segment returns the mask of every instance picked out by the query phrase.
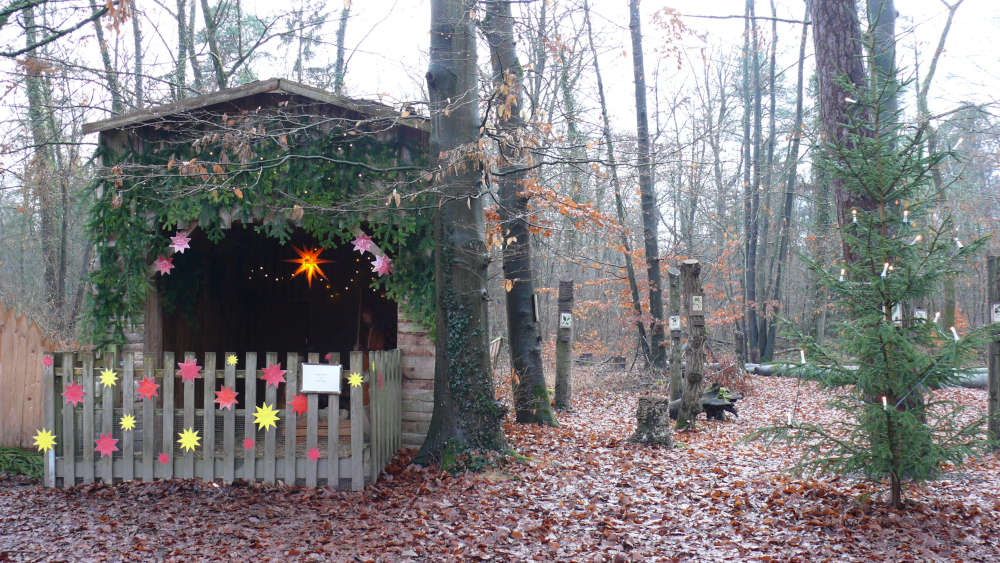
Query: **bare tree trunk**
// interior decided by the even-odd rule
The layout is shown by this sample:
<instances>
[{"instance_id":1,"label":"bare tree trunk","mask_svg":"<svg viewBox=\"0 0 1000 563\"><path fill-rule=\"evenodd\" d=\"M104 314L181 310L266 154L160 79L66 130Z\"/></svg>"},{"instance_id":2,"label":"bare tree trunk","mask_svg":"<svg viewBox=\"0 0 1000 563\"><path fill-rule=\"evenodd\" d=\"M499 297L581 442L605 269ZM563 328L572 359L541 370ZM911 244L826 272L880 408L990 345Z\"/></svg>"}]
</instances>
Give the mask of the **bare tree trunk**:
<instances>
[{"instance_id":1,"label":"bare tree trunk","mask_svg":"<svg viewBox=\"0 0 1000 563\"><path fill-rule=\"evenodd\" d=\"M209 6L208 0L201 0L202 11L205 24L205 33L210 51L209 55L215 72L217 85L220 90L226 88L227 80L221 57L221 52L218 44L217 35L220 9L218 6L214 14ZM192 20L192 28L194 21Z\"/></svg>"},{"instance_id":2,"label":"bare tree trunk","mask_svg":"<svg viewBox=\"0 0 1000 563\"><path fill-rule=\"evenodd\" d=\"M685 366L686 370L680 408L677 420L677 429L694 428L697 414L702 411L700 396L705 359L705 350L706 332L704 318L704 302L700 277L700 263L696 260L684 260L680 266L680 275L683 292L683 308L687 320L689 341L685 356Z\"/></svg>"},{"instance_id":3,"label":"bare tree trunk","mask_svg":"<svg viewBox=\"0 0 1000 563\"><path fill-rule=\"evenodd\" d=\"M661 369L665 367L664 333L661 274L659 265L660 261L658 247L658 212L657 208L651 156L646 103L646 89L643 64L642 42L639 5L638 0L630 0L630 30L633 53L633 67L635 86L639 178L641 211L649 288L650 313L652 318L650 350L653 366Z\"/></svg>"},{"instance_id":4,"label":"bare tree trunk","mask_svg":"<svg viewBox=\"0 0 1000 563\"><path fill-rule=\"evenodd\" d=\"M534 307L534 287L528 214L528 198L522 193L528 178L524 168L529 159L524 142L524 124L520 114L522 106L523 71L517 58L512 16L509 1L489 1L486 6L486 16L483 25L491 55L498 136L498 149L501 167L497 178L501 229L504 240L503 253L503 277L511 284L506 294L506 308L511 364L515 373L514 400L517 422L557 425L554 413L550 406L542 364L537 314Z\"/></svg>"},{"instance_id":5,"label":"bare tree trunk","mask_svg":"<svg viewBox=\"0 0 1000 563\"><path fill-rule=\"evenodd\" d=\"M584 16L587 26L589 43L595 72L602 115L603 134L611 179L615 197L616 214L621 228L622 243L624 250L623 255L632 301L633 310L636 316L636 327L640 347L648 363L653 361L645 327L642 321L641 299L632 258L632 249L627 233L620 179L617 173L617 164L614 149L614 142L608 117L607 106L597 54L593 39L592 28L589 15L589 2L584 0Z\"/></svg>"},{"instance_id":6,"label":"bare tree trunk","mask_svg":"<svg viewBox=\"0 0 1000 563\"><path fill-rule=\"evenodd\" d=\"M440 198L435 224L436 351L433 415L427 437L416 459L421 463L436 462L467 450L507 450L501 424L506 409L494 397L493 377L489 366L486 280L488 253L485 245L482 197L486 188L482 185L481 163L473 156L480 138L477 87L476 38L471 19L475 0L431 0L430 62L426 76L431 114L431 155L445 155L435 176L439 182Z\"/></svg>"},{"instance_id":7,"label":"bare tree trunk","mask_svg":"<svg viewBox=\"0 0 1000 563\"><path fill-rule=\"evenodd\" d=\"M98 19L93 22L104 71L106 85L111 95L112 101L112 114L119 115L124 112L124 104L118 77L117 72L112 63L107 42L104 35L104 30L101 20ZM96 0L90 0L91 9L96 12L98 8Z\"/></svg>"},{"instance_id":8,"label":"bare tree trunk","mask_svg":"<svg viewBox=\"0 0 1000 563\"><path fill-rule=\"evenodd\" d=\"M197 2L191 0L189 10L189 14L186 39L187 43L187 60L191 65L194 78L194 88L196 92L201 93L203 89L204 79L194 47L194 38L196 26Z\"/></svg>"},{"instance_id":9,"label":"bare tree trunk","mask_svg":"<svg viewBox=\"0 0 1000 563\"><path fill-rule=\"evenodd\" d=\"M746 321L751 352L758 358L760 354L760 337L758 321L757 268L757 258L760 212L761 164L762 95L760 77L759 41L754 8L754 0L747 0L747 16L750 21L751 53L750 61L753 80L752 91L752 119L753 123L752 146L752 163L753 167L752 182L748 189L749 201L744 204L749 205L748 214L745 218L746 234L746 258L745 265L747 316Z\"/></svg>"},{"instance_id":10,"label":"bare tree trunk","mask_svg":"<svg viewBox=\"0 0 1000 563\"><path fill-rule=\"evenodd\" d=\"M346 28L349 17L351 5L349 1L345 3L340 15L339 24L336 37L337 45L337 51L334 75L334 92L339 95L343 95L344 81L346 74L345 47Z\"/></svg>"},{"instance_id":11,"label":"bare tree trunk","mask_svg":"<svg viewBox=\"0 0 1000 563\"><path fill-rule=\"evenodd\" d=\"M187 21L187 15L185 12L186 0L177 0L177 12L176 16L178 32L178 49L175 63L174 80L174 91L176 99L183 99L186 95L186 68L188 48L188 34L194 30L189 29ZM193 28L194 18L191 18L191 24ZM192 7L196 1L192 0Z\"/></svg>"},{"instance_id":12,"label":"bare tree trunk","mask_svg":"<svg viewBox=\"0 0 1000 563\"><path fill-rule=\"evenodd\" d=\"M134 69L134 76L135 84L133 108L141 108L144 104L143 50L142 36L138 12L133 12L132 19L132 26L135 52Z\"/></svg>"}]
</instances>

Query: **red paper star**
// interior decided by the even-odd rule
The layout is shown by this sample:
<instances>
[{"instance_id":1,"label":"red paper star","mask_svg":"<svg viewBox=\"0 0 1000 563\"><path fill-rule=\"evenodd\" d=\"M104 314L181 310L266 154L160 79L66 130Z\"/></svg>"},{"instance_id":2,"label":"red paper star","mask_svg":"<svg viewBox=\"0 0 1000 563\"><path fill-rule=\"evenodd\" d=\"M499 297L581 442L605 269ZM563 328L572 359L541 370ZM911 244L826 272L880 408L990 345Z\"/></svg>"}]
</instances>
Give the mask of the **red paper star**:
<instances>
[{"instance_id":1,"label":"red paper star","mask_svg":"<svg viewBox=\"0 0 1000 563\"><path fill-rule=\"evenodd\" d=\"M174 267L172 263L172 258L167 258L161 255L155 260L154 265L156 270L161 276L169 274Z\"/></svg>"},{"instance_id":2,"label":"red paper star","mask_svg":"<svg viewBox=\"0 0 1000 563\"><path fill-rule=\"evenodd\" d=\"M154 397L158 396L158 392L159 384L156 383L154 379L146 377L140 380L137 391L144 399L151 399Z\"/></svg>"},{"instance_id":3,"label":"red paper star","mask_svg":"<svg viewBox=\"0 0 1000 563\"><path fill-rule=\"evenodd\" d=\"M326 353L324 357L327 362L328 360L328 362L332 360L332 353Z\"/></svg>"},{"instance_id":4,"label":"red paper star","mask_svg":"<svg viewBox=\"0 0 1000 563\"><path fill-rule=\"evenodd\" d=\"M215 391L216 398L214 402L219 404L220 409L228 409L232 410L236 402L236 398L238 394L232 387L223 386L220 391Z\"/></svg>"},{"instance_id":5,"label":"red paper star","mask_svg":"<svg viewBox=\"0 0 1000 563\"><path fill-rule=\"evenodd\" d=\"M387 255L380 255L372 262L373 272L378 273L380 277L384 275L389 274L392 270L392 261Z\"/></svg>"},{"instance_id":6,"label":"red paper star","mask_svg":"<svg viewBox=\"0 0 1000 563\"><path fill-rule=\"evenodd\" d=\"M187 233L183 231L178 231L176 235L170 238L171 240L170 248L179 253L183 253L183 251L189 248L189 243L191 239L187 237Z\"/></svg>"},{"instance_id":7,"label":"red paper star","mask_svg":"<svg viewBox=\"0 0 1000 563\"><path fill-rule=\"evenodd\" d=\"M169 455L166 453L161 453L158 457L158 462L162 465L166 465L169 463L170 459Z\"/></svg>"},{"instance_id":8,"label":"red paper star","mask_svg":"<svg viewBox=\"0 0 1000 563\"><path fill-rule=\"evenodd\" d=\"M52 356L48 355L44 355L42 359L43 366L47 367L51 367L53 364L53 360Z\"/></svg>"},{"instance_id":9,"label":"red paper star","mask_svg":"<svg viewBox=\"0 0 1000 563\"><path fill-rule=\"evenodd\" d=\"M181 375L183 383L193 382L196 377L201 377L200 372L201 367L197 366L195 358L184 362L178 362L179 374Z\"/></svg>"},{"instance_id":10,"label":"red paper star","mask_svg":"<svg viewBox=\"0 0 1000 563\"><path fill-rule=\"evenodd\" d=\"M371 249L373 245L372 239L366 234L362 232L352 241L353 249L363 254Z\"/></svg>"},{"instance_id":11,"label":"red paper star","mask_svg":"<svg viewBox=\"0 0 1000 563\"><path fill-rule=\"evenodd\" d=\"M119 451L118 447L116 445L119 439L114 439L110 433L106 434L100 434L99 438L95 440L96 446L94 450L100 452L101 457L107 456L111 457L112 452Z\"/></svg>"},{"instance_id":12,"label":"red paper star","mask_svg":"<svg viewBox=\"0 0 1000 563\"><path fill-rule=\"evenodd\" d=\"M65 385L65 391L61 394L64 398L64 404L71 404L75 406L81 402L85 394L80 384L72 382Z\"/></svg>"},{"instance_id":13,"label":"red paper star","mask_svg":"<svg viewBox=\"0 0 1000 563\"><path fill-rule=\"evenodd\" d=\"M293 412L299 415L306 413L308 409L308 404L306 396L298 394L288 403L292 408Z\"/></svg>"},{"instance_id":14,"label":"red paper star","mask_svg":"<svg viewBox=\"0 0 1000 563\"><path fill-rule=\"evenodd\" d=\"M308 458L313 461L318 461L321 456L319 449L314 447L308 450L307 455Z\"/></svg>"},{"instance_id":15,"label":"red paper star","mask_svg":"<svg viewBox=\"0 0 1000 563\"><path fill-rule=\"evenodd\" d=\"M381 388L383 384L383 374L380 372L379 371L377 380L378 388Z\"/></svg>"},{"instance_id":16,"label":"red paper star","mask_svg":"<svg viewBox=\"0 0 1000 563\"><path fill-rule=\"evenodd\" d=\"M254 440L250 438L246 438L243 442L243 445L244 449L250 450L254 448Z\"/></svg>"},{"instance_id":17,"label":"red paper star","mask_svg":"<svg viewBox=\"0 0 1000 563\"><path fill-rule=\"evenodd\" d=\"M278 383L285 382L284 374L287 372L281 369L281 364L280 362L276 365L271 363L265 370L262 379L266 381L268 386L273 386L277 387Z\"/></svg>"}]
</instances>

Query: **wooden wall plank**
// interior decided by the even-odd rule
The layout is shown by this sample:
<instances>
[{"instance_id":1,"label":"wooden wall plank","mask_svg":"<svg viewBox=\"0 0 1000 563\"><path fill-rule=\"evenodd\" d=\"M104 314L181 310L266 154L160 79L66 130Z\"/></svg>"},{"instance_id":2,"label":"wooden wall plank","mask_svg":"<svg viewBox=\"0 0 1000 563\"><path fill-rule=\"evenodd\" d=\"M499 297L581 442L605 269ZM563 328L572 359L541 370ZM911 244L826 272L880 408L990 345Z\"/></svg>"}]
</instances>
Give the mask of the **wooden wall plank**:
<instances>
[{"instance_id":1,"label":"wooden wall plank","mask_svg":"<svg viewBox=\"0 0 1000 563\"><path fill-rule=\"evenodd\" d=\"M175 455L174 432L174 407L175 359L173 351L164 352L163 366L162 397L162 452L168 455L167 463L162 467L164 478L170 479L174 476Z\"/></svg>"},{"instance_id":2,"label":"wooden wall plank","mask_svg":"<svg viewBox=\"0 0 1000 563\"><path fill-rule=\"evenodd\" d=\"M216 354L212 352L205 352L204 379L203 408L203 426L204 436L202 442L202 458L205 462L200 476L209 483L215 479L215 413L216 365Z\"/></svg>"},{"instance_id":3,"label":"wooden wall plank","mask_svg":"<svg viewBox=\"0 0 1000 563\"><path fill-rule=\"evenodd\" d=\"M295 470L296 466L296 439L297 415L293 412L291 403L298 390L298 380L299 362L298 355L294 352L287 352L287 368L285 390L284 430L285 450L284 454L285 464L284 482L289 485L294 485L296 480Z\"/></svg>"}]
</instances>

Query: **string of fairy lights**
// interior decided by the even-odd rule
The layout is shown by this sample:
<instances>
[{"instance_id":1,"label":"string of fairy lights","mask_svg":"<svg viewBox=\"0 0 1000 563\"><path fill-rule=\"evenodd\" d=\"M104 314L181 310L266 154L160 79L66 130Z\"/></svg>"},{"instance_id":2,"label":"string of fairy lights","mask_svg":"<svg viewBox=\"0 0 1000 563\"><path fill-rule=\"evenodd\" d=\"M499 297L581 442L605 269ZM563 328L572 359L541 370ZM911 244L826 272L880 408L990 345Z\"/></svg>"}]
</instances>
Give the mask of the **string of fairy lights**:
<instances>
[{"instance_id":1,"label":"string of fairy lights","mask_svg":"<svg viewBox=\"0 0 1000 563\"><path fill-rule=\"evenodd\" d=\"M349 293L361 276L361 257L354 257L353 270L346 285L342 287L331 282L329 278L317 264L333 262L325 260L317 263L306 260L304 266L300 260L305 260L300 253L299 258L286 260L286 261L299 264L299 269L289 268L282 271L274 271L264 265L252 265L247 269L246 276L247 281L258 281L279 283L291 281L305 271L303 267L310 268L309 264L315 264L315 269L311 275L322 279L322 286L326 291L330 299L334 301ZM323 249L307 249L307 251L315 251L314 259L320 259ZM385 294L373 288L369 288L372 293L377 293L380 297L385 298ZM307 285L311 288L311 281L307 281Z\"/></svg>"}]
</instances>

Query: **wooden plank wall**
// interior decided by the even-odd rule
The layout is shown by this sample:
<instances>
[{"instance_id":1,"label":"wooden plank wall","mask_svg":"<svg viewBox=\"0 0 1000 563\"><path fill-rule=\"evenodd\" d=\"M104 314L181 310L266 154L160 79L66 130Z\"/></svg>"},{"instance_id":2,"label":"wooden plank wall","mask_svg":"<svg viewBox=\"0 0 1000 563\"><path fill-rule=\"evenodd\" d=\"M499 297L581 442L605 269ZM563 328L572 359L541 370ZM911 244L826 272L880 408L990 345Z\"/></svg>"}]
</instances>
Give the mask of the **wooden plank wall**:
<instances>
[{"instance_id":1,"label":"wooden plank wall","mask_svg":"<svg viewBox=\"0 0 1000 563\"><path fill-rule=\"evenodd\" d=\"M34 433L44 425L43 384L43 353L45 349L56 347L30 318L0 304L0 446L32 449Z\"/></svg>"},{"instance_id":2,"label":"wooden plank wall","mask_svg":"<svg viewBox=\"0 0 1000 563\"><path fill-rule=\"evenodd\" d=\"M397 347L401 356L400 361L402 380L402 403L401 407L402 447L421 447L427 433L433 409L433 398L435 351L435 345L430 339L427 332L420 324L408 320L400 310L397 332Z\"/></svg>"}]
</instances>

